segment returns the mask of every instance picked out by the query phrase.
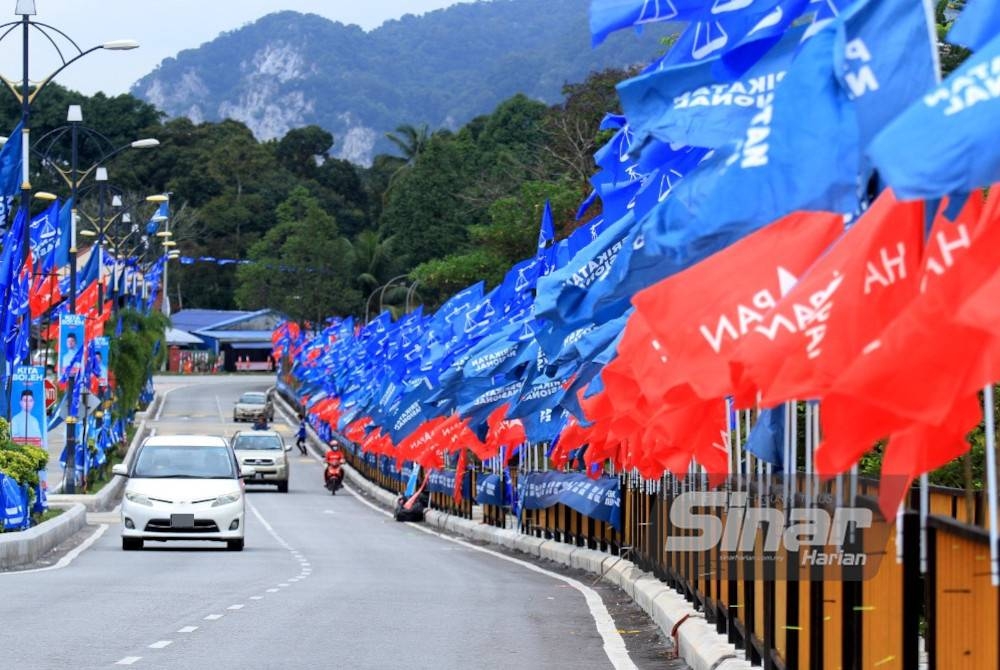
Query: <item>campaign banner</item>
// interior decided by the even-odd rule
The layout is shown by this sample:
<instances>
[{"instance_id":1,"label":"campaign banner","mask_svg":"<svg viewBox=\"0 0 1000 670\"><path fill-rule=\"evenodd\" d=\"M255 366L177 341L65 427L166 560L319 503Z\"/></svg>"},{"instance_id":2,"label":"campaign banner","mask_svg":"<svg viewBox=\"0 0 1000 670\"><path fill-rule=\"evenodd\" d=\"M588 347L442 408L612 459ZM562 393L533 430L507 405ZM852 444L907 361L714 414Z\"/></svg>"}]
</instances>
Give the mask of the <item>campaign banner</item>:
<instances>
[{"instance_id":1,"label":"campaign banner","mask_svg":"<svg viewBox=\"0 0 1000 670\"><path fill-rule=\"evenodd\" d=\"M27 489L19 485L13 478L0 474L0 526L4 530L20 530L28 527L30 523L27 501Z\"/></svg>"},{"instance_id":2,"label":"campaign banner","mask_svg":"<svg viewBox=\"0 0 1000 670\"><path fill-rule=\"evenodd\" d=\"M518 480L519 495L522 509L543 509L561 503L588 517L610 523L618 530L622 531L620 480L612 477L602 477L596 480L589 478L586 474L557 472L524 473Z\"/></svg>"},{"instance_id":3,"label":"campaign banner","mask_svg":"<svg viewBox=\"0 0 1000 670\"><path fill-rule=\"evenodd\" d=\"M487 475L483 474L477 478L477 484L476 503L482 505L488 505L503 506L505 503L505 497L504 493L505 489L502 475L494 474Z\"/></svg>"},{"instance_id":4,"label":"campaign banner","mask_svg":"<svg viewBox=\"0 0 1000 670\"><path fill-rule=\"evenodd\" d=\"M379 455L371 452L362 452L362 459L365 464L370 467L374 468L378 468Z\"/></svg>"},{"instance_id":5,"label":"campaign banner","mask_svg":"<svg viewBox=\"0 0 1000 670\"><path fill-rule=\"evenodd\" d=\"M60 380L72 372L74 368L84 363L82 352L85 345L85 316L81 314L61 314L59 324L59 359L58 373Z\"/></svg>"},{"instance_id":6,"label":"campaign banner","mask_svg":"<svg viewBox=\"0 0 1000 670\"><path fill-rule=\"evenodd\" d=\"M44 366L22 366L17 368L12 378L11 392L12 412L10 419L11 440L16 444L25 444L47 448L47 436L44 394L45 370Z\"/></svg>"},{"instance_id":7,"label":"campaign banner","mask_svg":"<svg viewBox=\"0 0 1000 670\"><path fill-rule=\"evenodd\" d=\"M94 338L94 357L95 355L93 375L99 378L99 386L104 387L108 386L108 368L110 343L108 337L101 336Z\"/></svg>"},{"instance_id":8,"label":"campaign banner","mask_svg":"<svg viewBox=\"0 0 1000 670\"><path fill-rule=\"evenodd\" d=\"M427 476L427 490L431 492L442 493L452 497L454 493L456 472L452 470L431 470ZM471 497L471 484L468 472L463 472L462 493L463 499L467 499Z\"/></svg>"}]
</instances>

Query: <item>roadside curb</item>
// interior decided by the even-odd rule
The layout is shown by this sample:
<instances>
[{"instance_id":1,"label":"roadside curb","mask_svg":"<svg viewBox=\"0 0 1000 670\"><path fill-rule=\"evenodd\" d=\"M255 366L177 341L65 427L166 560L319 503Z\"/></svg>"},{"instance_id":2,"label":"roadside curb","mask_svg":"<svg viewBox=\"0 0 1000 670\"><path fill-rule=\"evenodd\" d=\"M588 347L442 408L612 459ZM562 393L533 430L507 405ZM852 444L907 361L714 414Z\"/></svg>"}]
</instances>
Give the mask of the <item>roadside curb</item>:
<instances>
[{"instance_id":1,"label":"roadside curb","mask_svg":"<svg viewBox=\"0 0 1000 670\"><path fill-rule=\"evenodd\" d=\"M674 640L678 655L694 670L751 670L752 664L744 658L744 652L730 643L682 595L659 580L655 575L642 570L632 562L607 553L525 535L512 529L494 527L453 516L436 510L426 510L425 522L437 529L539 558L547 559L565 566L586 571L620 588L651 618L665 636ZM349 465L344 464L346 479L364 494L390 510L395 508L396 496L369 481ZM294 412L289 402L280 393L276 396L283 412ZM312 444L322 449L323 444L311 427L308 432Z\"/></svg>"},{"instance_id":2,"label":"roadside curb","mask_svg":"<svg viewBox=\"0 0 1000 670\"><path fill-rule=\"evenodd\" d=\"M4 570L32 563L86 526L86 509L83 504L75 503L64 504L58 503L52 506L64 508L64 512L57 517L25 531L0 534L0 569Z\"/></svg>"},{"instance_id":3,"label":"roadside curb","mask_svg":"<svg viewBox=\"0 0 1000 670\"><path fill-rule=\"evenodd\" d=\"M125 478L116 476L96 494L48 494L49 506L63 508L67 510L57 517L25 531L4 534L0 534L0 569L6 569L32 563L70 537L86 525L86 513L91 512L101 512L113 509L120 501L126 482ZM126 462L148 431L146 425L146 417L153 416L161 396L157 394L147 411L135 414L139 422L125 457Z\"/></svg>"},{"instance_id":4,"label":"roadside curb","mask_svg":"<svg viewBox=\"0 0 1000 670\"><path fill-rule=\"evenodd\" d=\"M49 503L68 504L78 503L83 505L87 512L101 512L113 509L121 499L127 480L123 477L114 476L97 494L53 494L48 496ZM159 397L158 394L145 413L137 413L136 417L142 417L139 421L136 431L125 455L125 463L129 460L132 454L147 433L146 420L151 414L155 415L155 406Z\"/></svg>"},{"instance_id":5,"label":"roadside curb","mask_svg":"<svg viewBox=\"0 0 1000 670\"><path fill-rule=\"evenodd\" d=\"M735 646L731 644L680 594L667 586L652 574L643 571L630 561L602 552L525 535L511 529L502 529L467 520L434 510L426 510L425 522L437 529L558 563L568 567L584 570L620 588L654 621L667 638L674 637L679 656L694 670L749 670L752 666ZM382 505L391 509L395 507L396 496L368 481L349 465L345 465L345 471L351 484Z\"/></svg>"}]
</instances>

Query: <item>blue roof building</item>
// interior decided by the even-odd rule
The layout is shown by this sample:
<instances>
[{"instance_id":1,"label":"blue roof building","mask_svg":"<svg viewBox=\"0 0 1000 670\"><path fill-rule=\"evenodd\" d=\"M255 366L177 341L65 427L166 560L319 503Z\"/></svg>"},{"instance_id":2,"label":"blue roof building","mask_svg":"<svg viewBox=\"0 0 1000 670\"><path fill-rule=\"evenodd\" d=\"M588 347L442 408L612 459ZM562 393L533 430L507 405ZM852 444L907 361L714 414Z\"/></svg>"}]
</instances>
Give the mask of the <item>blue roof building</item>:
<instances>
[{"instance_id":1,"label":"blue roof building","mask_svg":"<svg viewBox=\"0 0 1000 670\"><path fill-rule=\"evenodd\" d=\"M188 309L174 313L171 317L173 329L193 335L204 343L199 348L223 357L225 371L237 370L237 362L251 363L256 369L269 362L272 349L272 332L285 317L274 309L252 311Z\"/></svg>"}]
</instances>

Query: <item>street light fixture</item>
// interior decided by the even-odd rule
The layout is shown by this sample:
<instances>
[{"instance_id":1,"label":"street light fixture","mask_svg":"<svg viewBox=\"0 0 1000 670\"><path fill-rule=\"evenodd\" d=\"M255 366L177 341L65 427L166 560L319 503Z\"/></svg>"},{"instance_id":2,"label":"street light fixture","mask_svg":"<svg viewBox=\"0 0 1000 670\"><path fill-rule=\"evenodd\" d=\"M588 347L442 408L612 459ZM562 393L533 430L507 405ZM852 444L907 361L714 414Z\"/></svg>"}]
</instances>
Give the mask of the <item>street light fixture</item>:
<instances>
[{"instance_id":1,"label":"street light fixture","mask_svg":"<svg viewBox=\"0 0 1000 670\"><path fill-rule=\"evenodd\" d=\"M143 149L158 146L159 142L151 138L142 139L117 147L105 136L97 131L83 126L82 108L78 105L70 105L67 111L68 127L57 128L40 138L39 145L47 149L42 157L42 163L57 173L70 188L72 200L69 251L70 278L69 285L69 312L76 315L77 283L77 235L80 212L79 207L80 184L92 173L99 189L99 214L96 231L79 231L82 236L97 236L99 269L98 308L99 312L103 311L103 285L99 282L103 274L103 247L101 243L104 230L104 204L107 185L107 169L101 164L129 148ZM68 416L66 422L67 468L69 475L64 481L64 492L76 493L76 430L77 416ZM84 136L97 144L101 155L95 163L82 172L78 167L80 134L82 130ZM50 157L54 145L69 131L71 143L71 161L68 169L59 166ZM68 393L74 393L75 378L69 377ZM121 198L116 195L111 206L121 206ZM27 156L25 158L25 171L27 171ZM22 196L27 192L22 189Z\"/></svg>"},{"instance_id":2,"label":"street light fixture","mask_svg":"<svg viewBox=\"0 0 1000 670\"><path fill-rule=\"evenodd\" d=\"M138 41L128 39L108 41L84 50L64 32L50 25L30 20L37 14L35 0L17 0L14 14L21 19L0 25L0 41L20 26L22 50L22 72L19 80L0 76L21 105L22 179L20 205L27 216L31 195L30 172L30 125L32 104L47 84L70 65L92 52L103 49L114 51L130 50L139 47ZM60 62L60 66L33 85L30 77L29 48L32 29L41 34L49 44L53 46ZM25 226L22 262L26 264L30 245L30 226Z\"/></svg>"}]
</instances>

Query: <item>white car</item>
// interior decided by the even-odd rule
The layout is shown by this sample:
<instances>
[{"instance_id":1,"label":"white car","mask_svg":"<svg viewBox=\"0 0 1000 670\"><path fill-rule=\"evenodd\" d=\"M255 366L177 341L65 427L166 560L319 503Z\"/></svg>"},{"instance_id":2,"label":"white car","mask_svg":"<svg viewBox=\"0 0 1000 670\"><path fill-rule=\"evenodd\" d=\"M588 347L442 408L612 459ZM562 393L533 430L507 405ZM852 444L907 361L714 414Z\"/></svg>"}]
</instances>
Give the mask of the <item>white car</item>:
<instances>
[{"instance_id":1,"label":"white car","mask_svg":"<svg viewBox=\"0 0 1000 670\"><path fill-rule=\"evenodd\" d=\"M243 478L254 474L252 468L240 468L232 448L223 437L205 435L159 435L145 439L129 465L119 464L113 467L114 474L128 477L121 508L123 550L140 550L145 540L204 540L225 541L230 551L242 551L244 547L245 503L245 488Z\"/></svg>"}]
</instances>

